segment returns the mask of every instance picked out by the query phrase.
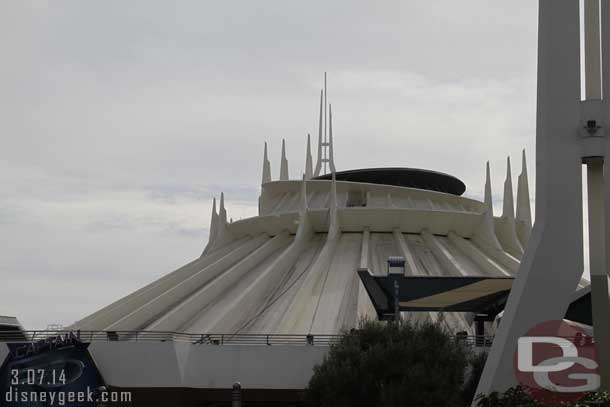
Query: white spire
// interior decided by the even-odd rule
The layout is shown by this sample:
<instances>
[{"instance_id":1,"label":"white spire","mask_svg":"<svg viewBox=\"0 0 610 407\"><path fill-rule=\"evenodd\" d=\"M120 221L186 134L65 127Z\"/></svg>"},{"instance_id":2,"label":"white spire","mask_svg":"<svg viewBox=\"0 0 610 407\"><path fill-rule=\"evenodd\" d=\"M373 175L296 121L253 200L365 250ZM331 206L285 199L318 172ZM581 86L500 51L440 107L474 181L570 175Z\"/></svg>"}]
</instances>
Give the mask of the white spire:
<instances>
[{"instance_id":1,"label":"white spire","mask_svg":"<svg viewBox=\"0 0 610 407\"><path fill-rule=\"evenodd\" d=\"M491 177L489 169L489 161L487 161L487 165L485 167L485 207L488 213L489 212L493 217L494 211L493 203L491 200Z\"/></svg>"},{"instance_id":2,"label":"white spire","mask_svg":"<svg viewBox=\"0 0 610 407\"><path fill-rule=\"evenodd\" d=\"M495 222L495 232L504 250L516 258L521 259L523 252L523 247L517 234L516 230L514 204L512 184L512 177L511 172L510 157L507 157L507 170L506 179L504 185L503 210L501 219Z\"/></svg>"},{"instance_id":3,"label":"white spire","mask_svg":"<svg viewBox=\"0 0 610 407\"><path fill-rule=\"evenodd\" d=\"M286 152L285 141L286 140L282 139L281 163L280 172L280 179L281 181L285 181L289 180L288 165L288 161L286 157Z\"/></svg>"},{"instance_id":4,"label":"white spire","mask_svg":"<svg viewBox=\"0 0 610 407\"><path fill-rule=\"evenodd\" d=\"M491 185L490 166L489 161L486 164L486 178L484 190L484 211L482 215L481 221L474 234L473 239L483 246L486 246L494 251L502 249L495 232L495 229L493 213L492 190Z\"/></svg>"},{"instance_id":5,"label":"white spire","mask_svg":"<svg viewBox=\"0 0 610 407\"><path fill-rule=\"evenodd\" d=\"M219 234L219 217L216 210L216 199L214 196L213 201L212 212L208 240L208 242L201 255L204 255L211 250Z\"/></svg>"},{"instance_id":6,"label":"white spire","mask_svg":"<svg viewBox=\"0 0 610 407\"><path fill-rule=\"evenodd\" d=\"M514 208L514 204L512 184L511 168L510 161L510 157L507 157L507 170L506 179L504 185L503 209L502 216L504 218L514 219L515 213Z\"/></svg>"},{"instance_id":7,"label":"white spire","mask_svg":"<svg viewBox=\"0 0 610 407\"><path fill-rule=\"evenodd\" d=\"M516 219L519 221L523 221L531 227L532 223L531 217L530 200L529 191L527 169L525 148L522 153L522 169L521 173L518 178L517 202Z\"/></svg>"},{"instance_id":8,"label":"white spire","mask_svg":"<svg viewBox=\"0 0 610 407\"><path fill-rule=\"evenodd\" d=\"M333 139L332 122L332 107L333 106L329 105L329 158L328 156L329 161L329 165L331 173L335 173L336 171L334 161Z\"/></svg>"},{"instance_id":9,"label":"white spire","mask_svg":"<svg viewBox=\"0 0 610 407\"><path fill-rule=\"evenodd\" d=\"M330 106L327 101L326 71L324 74L324 87L321 91L320 96L319 128L318 131L318 151L317 160L314 172L314 176L316 177L320 175L322 171L327 175L327 171L331 173L336 171L334 161L334 150L332 128L332 114Z\"/></svg>"},{"instance_id":10,"label":"white spire","mask_svg":"<svg viewBox=\"0 0 610 407\"><path fill-rule=\"evenodd\" d=\"M313 175L312 161L310 133L307 136L307 147L306 156L305 175L306 179L311 179Z\"/></svg>"},{"instance_id":11,"label":"white spire","mask_svg":"<svg viewBox=\"0 0 610 407\"><path fill-rule=\"evenodd\" d=\"M490 166L489 161L487 161L486 166L486 178L484 196L484 204L488 213L493 217L493 209L492 194L491 187Z\"/></svg>"},{"instance_id":12,"label":"white spire","mask_svg":"<svg viewBox=\"0 0 610 407\"><path fill-rule=\"evenodd\" d=\"M517 225L517 233L519 238L524 246L526 245L532 226L528 180L525 148L522 153L522 171L518 178L517 201L516 215Z\"/></svg>"},{"instance_id":13,"label":"white spire","mask_svg":"<svg viewBox=\"0 0 610 407\"><path fill-rule=\"evenodd\" d=\"M323 147L324 145L323 160L323 170L325 174L327 173L328 151L327 149L328 145L328 105L327 98L328 100L327 89L327 74L328 73L324 72L324 139Z\"/></svg>"},{"instance_id":14,"label":"white spire","mask_svg":"<svg viewBox=\"0 0 610 407\"><path fill-rule=\"evenodd\" d=\"M216 237L218 232L218 223L219 219L216 208L216 199L214 196L213 201L213 205L212 209L211 222L209 234L209 242L213 241Z\"/></svg>"},{"instance_id":15,"label":"white spire","mask_svg":"<svg viewBox=\"0 0 610 407\"><path fill-rule=\"evenodd\" d=\"M316 166L314 172L314 176L319 176L321 171L322 162L323 140L323 90L321 90L320 95L319 119L318 143L317 159Z\"/></svg>"},{"instance_id":16,"label":"white spire","mask_svg":"<svg viewBox=\"0 0 610 407\"><path fill-rule=\"evenodd\" d=\"M219 217L219 226L224 227L227 223L227 213L225 208L224 199L224 194L225 193L221 192L220 202Z\"/></svg>"},{"instance_id":17,"label":"white spire","mask_svg":"<svg viewBox=\"0 0 610 407\"><path fill-rule=\"evenodd\" d=\"M271 177L271 172L270 163L268 159L268 155L267 142L265 142L264 147L263 169L262 178L262 184L266 183L271 182L272 178Z\"/></svg>"}]
</instances>

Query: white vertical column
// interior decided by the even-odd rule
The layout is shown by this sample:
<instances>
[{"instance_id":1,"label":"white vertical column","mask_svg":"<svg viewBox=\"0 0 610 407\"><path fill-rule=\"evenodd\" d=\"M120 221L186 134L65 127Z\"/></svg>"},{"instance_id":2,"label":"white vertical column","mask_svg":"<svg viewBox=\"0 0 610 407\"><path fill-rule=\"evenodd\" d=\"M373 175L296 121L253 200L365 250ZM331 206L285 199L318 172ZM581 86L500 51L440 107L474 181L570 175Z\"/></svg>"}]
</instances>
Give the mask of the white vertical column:
<instances>
[{"instance_id":1,"label":"white vertical column","mask_svg":"<svg viewBox=\"0 0 610 407\"><path fill-rule=\"evenodd\" d=\"M601 89L601 72L600 17L600 0L584 0L584 21L585 25L584 29L585 39L584 45L585 49L585 92L587 100L602 98Z\"/></svg>"},{"instance_id":2,"label":"white vertical column","mask_svg":"<svg viewBox=\"0 0 610 407\"><path fill-rule=\"evenodd\" d=\"M576 288L581 276L583 267L582 236L581 146L577 131L580 121L580 47L579 2L572 0L539 0L538 70L537 155L536 222L505 309L504 315L496 336L477 391L487 394L495 390L502 391L516 384L513 373L513 359L518 339L533 326L543 321L563 319L568 305L567 300Z\"/></svg>"},{"instance_id":3,"label":"white vertical column","mask_svg":"<svg viewBox=\"0 0 610 407\"><path fill-rule=\"evenodd\" d=\"M589 255L591 286L591 298L594 333L596 342L604 346L597 346L603 390L610 389L610 349L606 346L610 340L610 304L606 249L606 227L604 208L604 161L601 157L586 159L587 170L589 231Z\"/></svg>"},{"instance_id":4,"label":"white vertical column","mask_svg":"<svg viewBox=\"0 0 610 407\"><path fill-rule=\"evenodd\" d=\"M360 268L369 269L369 254L370 234L370 230L368 227L363 230L361 250L360 263Z\"/></svg>"},{"instance_id":5,"label":"white vertical column","mask_svg":"<svg viewBox=\"0 0 610 407\"><path fill-rule=\"evenodd\" d=\"M610 250L610 185L610 165L608 161L610 154L610 143L606 142L605 158L595 157L587 159L587 171L589 215L589 245L592 311L594 331L596 342L603 345L597 347L600 369L602 390L610 391L610 350L607 346L610 341L610 313L609 282L610 266L607 254ZM585 0L585 27L586 99L595 101L603 98L602 110L600 135L607 138L610 134L606 128L610 120L610 1L604 0L600 3L593 0ZM603 59L603 73L600 66ZM600 25L600 10L601 12L601 28Z\"/></svg>"}]
</instances>

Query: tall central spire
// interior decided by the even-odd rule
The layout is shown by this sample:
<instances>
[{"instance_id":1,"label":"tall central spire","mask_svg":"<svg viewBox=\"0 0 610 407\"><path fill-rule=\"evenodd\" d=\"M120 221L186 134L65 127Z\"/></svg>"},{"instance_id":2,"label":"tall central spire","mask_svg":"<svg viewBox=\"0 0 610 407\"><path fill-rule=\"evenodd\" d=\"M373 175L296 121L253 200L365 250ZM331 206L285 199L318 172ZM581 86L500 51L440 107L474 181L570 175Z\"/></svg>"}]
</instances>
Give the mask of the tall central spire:
<instances>
[{"instance_id":1,"label":"tall central spire","mask_svg":"<svg viewBox=\"0 0 610 407\"><path fill-rule=\"evenodd\" d=\"M334 162L333 137L332 118L332 107L333 106L329 105L329 132L328 153L328 157L327 159L329 164L330 172L334 174L336 170Z\"/></svg>"},{"instance_id":2,"label":"tall central spire","mask_svg":"<svg viewBox=\"0 0 610 407\"><path fill-rule=\"evenodd\" d=\"M319 176L321 171L322 159L323 161L322 155L323 133L323 108L324 92L323 88L320 92L320 98L319 117L318 140L318 144L317 159L316 166L314 172L314 176Z\"/></svg>"},{"instance_id":3,"label":"tall central spire","mask_svg":"<svg viewBox=\"0 0 610 407\"><path fill-rule=\"evenodd\" d=\"M327 74L325 71L324 76L324 140L323 159L324 173L327 173L327 168L328 152L327 148L328 144L328 133L327 135L328 123L327 116L328 112L327 89Z\"/></svg>"},{"instance_id":4,"label":"tall central spire","mask_svg":"<svg viewBox=\"0 0 610 407\"><path fill-rule=\"evenodd\" d=\"M321 91L320 96L319 126L318 133L318 150L316 166L314 172L314 176L316 176L327 174L330 169L330 172L335 172L333 152L332 119L332 113L329 111L329 107L327 93L327 75L325 71L324 76L324 87Z\"/></svg>"}]
</instances>

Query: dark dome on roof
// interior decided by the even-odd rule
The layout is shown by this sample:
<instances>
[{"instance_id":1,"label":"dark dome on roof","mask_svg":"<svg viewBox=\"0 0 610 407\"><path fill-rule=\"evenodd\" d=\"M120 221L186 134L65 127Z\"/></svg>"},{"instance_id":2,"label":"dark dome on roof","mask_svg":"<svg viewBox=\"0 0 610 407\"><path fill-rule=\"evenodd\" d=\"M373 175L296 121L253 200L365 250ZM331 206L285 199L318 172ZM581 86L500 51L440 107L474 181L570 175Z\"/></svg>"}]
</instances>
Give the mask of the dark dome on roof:
<instances>
[{"instance_id":1,"label":"dark dome on roof","mask_svg":"<svg viewBox=\"0 0 610 407\"><path fill-rule=\"evenodd\" d=\"M397 186L436 191L447 193L459 196L465 192L466 187L464 183L456 177L446 174L434 171L420 169L406 168L369 168L365 169L360 169L336 172L336 179L340 181L358 182ZM315 180L331 180L331 173L313 178Z\"/></svg>"}]
</instances>

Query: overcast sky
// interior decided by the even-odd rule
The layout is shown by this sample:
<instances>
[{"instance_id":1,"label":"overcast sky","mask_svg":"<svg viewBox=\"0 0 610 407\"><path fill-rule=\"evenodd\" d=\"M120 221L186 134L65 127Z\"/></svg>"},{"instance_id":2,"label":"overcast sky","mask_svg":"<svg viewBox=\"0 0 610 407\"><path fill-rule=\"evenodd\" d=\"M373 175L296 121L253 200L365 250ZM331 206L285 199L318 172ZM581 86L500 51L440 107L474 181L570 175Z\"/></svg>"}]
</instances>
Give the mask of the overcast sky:
<instances>
[{"instance_id":1,"label":"overcast sky","mask_svg":"<svg viewBox=\"0 0 610 407\"><path fill-rule=\"evenodd\" d=\"M318 1L265 0L261 1L18 1L0 2L0 138L0 314L17 315L28 329L45 328L50 322L67 325L200 255L207 239L212 197L225 191L229 216L235 219L255 215L260 182L263 142L269 141L273 177L278 178L281 139L285 137L292 178L304 171L306 133L316 134L319 91L324 71L328 71L329 99L333 105L336 163L339 170L370 166L416 166L451 173L466 182L468 196L481 198L486 160L491 160L495 201L501 200L506 155L512 155L514 183L520 170L520 150L526 147L529 157L530 187L533 192L534 163L537 1L491 2L487 0Z\"/></svg>"}]
</instances>

